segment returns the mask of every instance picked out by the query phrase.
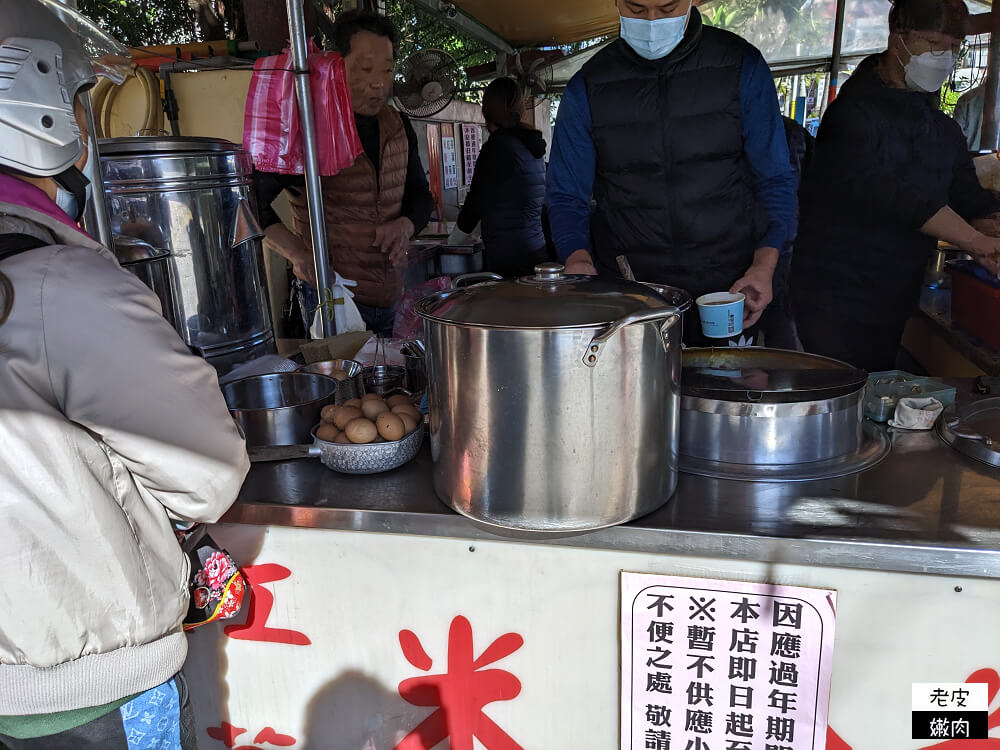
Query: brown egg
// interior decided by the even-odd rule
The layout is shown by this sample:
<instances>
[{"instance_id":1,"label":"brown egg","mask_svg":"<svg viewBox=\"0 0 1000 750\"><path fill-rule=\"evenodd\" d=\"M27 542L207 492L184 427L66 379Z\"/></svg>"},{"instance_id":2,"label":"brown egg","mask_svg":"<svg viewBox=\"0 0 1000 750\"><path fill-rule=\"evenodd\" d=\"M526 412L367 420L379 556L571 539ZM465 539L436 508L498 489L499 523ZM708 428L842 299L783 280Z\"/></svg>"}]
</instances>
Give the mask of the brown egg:
<instances>
[{"instance_id":1,"label":"brown egg","mask_svg":"<svg viewBox=\"0 0 1000 750\"><path fill-rule=\"evenodd\" d=\"M335 443L342 444L351 444L351 442L344 432L339 432L337 436L334 440Z\"/></svg>"},{"instance_id":2,"label":"brown egg","mask_svg":"<svg viewBox=\"0 0 1000 750\"><path fill-rule=\"evenodd\" d=\"M336 405L329 405L324 407L321 412L321 418L323 422L332 424L335 422L336 414L341 407Z\"/></svg>"},{"instance_id":3,"label":"brown egg","mask_svg":"<svg viewBox=\"0 0 1000 750\"><path fill-rule=\"evenodd\" d=\"M377 438L378 432L375 423L368 419L364 418L358 418L351 421L346 427L345 432L348 439L353 443L358 444L371 443Z\"/></svg>"},{"instance_id":4,"label":"brown egg","mask_svg":"<svg viewBox=\"0 0 1000 750\"><path fill-rule=\"evenodd\" d=\"M382 401L381 397L376 393L366 393L362 398L362 402L366 401L375 400Z\"/></svg>"},{"instance_id":5,"label":"brown egg","mask_svg":"<svg viewBox=\"0 0 1000 750\"><path fill-rule=\"evenodd\" d=\"M332 442L340 434L340 430L335 425L325 422L323 422L316 430L315 434L318 439L323 441Z\"/></svg>"},{"instance_id":6,"label":"brown egg","mask_svg":"<svg viewBox=\"0 0 1000 750\"><path fill-rule=\"evenodd\" d=\"M345 430L348 424L353 420L363 416L362 409L352 406L343 406L338 411L336 415L334 424L341 430Z\"/></svg>"},{"instance_id":7,"label":"brown egg","mask_svg":"<svg viewBox=\"0 0 1000 750\"><path fill-rule=\"evenodd\" d=\"M396 415L402 420L406 434L410 434L417 428L420 423L413 415L408 412L404 411Z\"/></svg>"},{"instance_id":8,"label":"brown egg","mask_svg":"<svg viewBox=\"0 0 1000 750\"><path fill-rule=\"evenodd\" d=\"M401 439L405 434L405 428L403 420L400 417L386 411L377 416L375 423L379 434L385 441L395 441Z\"/></svg>"},{"instance_id":9,"label":"brown egg","mask_svg":"<svg viewBox=\"0 0 1000 750\"><path fill-rule=\"evenodd\" d=\"M385 402L372 399L374 400L363 401L361 409L366 418L373 420L381 413L389 411L389 408Z\"/></svg>"},{"instance_id":10,"label":"brown egg","mask_svg":"<svg viewBox=\"0 0 1000 750\"><path fill-rule=\"evenodd\" d=\"M416 419L418 420L422 420L423 416L416 407L409 405L395 406L391 409L392 413L397 414L408 413Z\"/></svg>"},{"instance_id":11,"label":"brown egg","mask_svg":"<svg viewBox=\"0 0 1000 750\"><path fill-rule=\"evenodd\" d=\"M397 406L406 405L413 406L412 402L409 397L403 394L396 394L389 397L386 401L390 409Z\"/></svg>"},{"instance_id":12,"label":"brown egg","mask_svg":"<svg viewBox=\"0 0 1000 750\"><path fill-rule=\"evenodd\" d=\"M349 379L347 373L341 370L334 370L331 375L335 380L340 381L345 381Z\"/></svg>"},{"instance_id":13,"label":"brown egg","mask_svg":"<svg viewBox=\"0 0 1000 750\"><path fill-rule=\"evenodd\" d=\"M350 406L360 408L362 404L362 400L357 398L353 398L344 402L343 406Z\"/></svg>"}]
</instances>

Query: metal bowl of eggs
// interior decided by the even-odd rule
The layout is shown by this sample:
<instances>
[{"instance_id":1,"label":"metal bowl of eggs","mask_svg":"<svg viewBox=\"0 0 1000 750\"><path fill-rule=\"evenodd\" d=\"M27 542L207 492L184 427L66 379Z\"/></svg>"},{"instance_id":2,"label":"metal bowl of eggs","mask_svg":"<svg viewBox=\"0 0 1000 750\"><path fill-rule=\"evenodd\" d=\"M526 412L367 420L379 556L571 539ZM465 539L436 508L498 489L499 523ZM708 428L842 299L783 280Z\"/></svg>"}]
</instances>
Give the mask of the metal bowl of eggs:
<instances>
[{"instance_id":1,"label":"metal bowl of eggs","mask_svg":"<svg viewBox=\"0 0 1000 750\"><path fill-rule=\"evenodd\" d=\"M416 456L422 444L424 432L423 417L405 395L392 396L385 400L375 394L368 394L362 399L352 399L341 405L330 405L321 413L322 421L312 430L313 442L309 455L319 458L326 467L334 471L350 474L374 474L398 468Z\"/></svg>"}]
</instances>

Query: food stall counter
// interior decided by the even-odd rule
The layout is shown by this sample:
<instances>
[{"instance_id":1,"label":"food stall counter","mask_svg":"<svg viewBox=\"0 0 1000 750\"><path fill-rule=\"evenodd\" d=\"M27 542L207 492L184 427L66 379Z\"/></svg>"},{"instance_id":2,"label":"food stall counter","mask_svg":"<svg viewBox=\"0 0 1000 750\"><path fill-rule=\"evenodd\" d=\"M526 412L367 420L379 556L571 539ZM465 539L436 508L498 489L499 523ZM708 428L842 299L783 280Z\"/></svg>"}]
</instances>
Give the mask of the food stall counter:
<instances>
[{"instance_id":1,"label":"food stall counter","mask_svg":"<svg viewBox=\"0 0 1000 750\"><path fill-rule=\"evenodd\" d=\"M623 678L625 637L646 640L645 627L627 630L626 578L678 585L694 581L718 594L676 603L674 689L683 704L698 650L689 654L690 625L727 627L740 610L738 597L724 593L752 587L825 593L836 625L825 636L833 640L827 712L803 741L778 746L855 750L878 748L925 750L935 742L911 738L912 685L920 683L1000 682L1000 648L995 635L1000 616L1000 471L956 453L932 432L893 432L891 454L863 472L834 479L800 482L743 482L682 474L676 494L662 509L627 524L576 535L513 535L485 528L445 506L435 495L429 446L402 468L370 477L338 474L309 459L254 464L238 501L211 533L241 564L254 596L237 619L193 632L186 670L197 715L200 746L212 750L250 739L280 737L282 747L358 750L430 750L450 746L602 750L622 746L623 717L646 715L649 695L631 697ZM724 734L734 682L728 632L717 644L718 708L691 707L715 713L718 737ZM781 717L767 708L768 685L755 694L754 733L761 741ZM701 735L686 730L685 710L677 711L670 731L678 748ZM763 645L759 670L764 684L776 662ZM764 621L745 624L756 631Z\"/></svg>"}]
</instances>

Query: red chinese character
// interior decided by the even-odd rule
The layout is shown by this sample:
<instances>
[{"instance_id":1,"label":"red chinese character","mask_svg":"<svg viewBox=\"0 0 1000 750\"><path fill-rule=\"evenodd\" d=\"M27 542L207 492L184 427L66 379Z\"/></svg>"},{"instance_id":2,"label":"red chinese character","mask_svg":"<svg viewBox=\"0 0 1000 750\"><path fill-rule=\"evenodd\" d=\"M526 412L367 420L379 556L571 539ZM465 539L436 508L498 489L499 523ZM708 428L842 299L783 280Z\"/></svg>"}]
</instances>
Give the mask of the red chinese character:
<instances>
[{"instance_id":1,"label":"red chinese character","mask_svg":"<svg viewBox=\"0 0 1000 750\"><path fill-rule=\"evenodd\" d=\"M464 616L455 616L449 630L447 673L417 677L405 680L399 684L399 693L409 704L439 707L396 746L396 750L430 750L446 739L450 739L450 750L473 750L474 736L488 750L524 750L481 710L489 703L511 700L519 695L522 685L512 673L503 670L482 668L512 654L523 645L523 638L515 633L507 633L498 638L476 659L474 655L472 630L469 622ZM426 653L418 637L408 629L399 632L399 642L405 657L415 667L426 672L432 668L434 662Z\"/></svg>"},{"instance_id":2,"label":"red chinese character","mask_svg":"<svg viewBox=\"0 0 1000 750\"><path fill-rule=\"evenodd\" d=\"M827 731L826 746L826 750L852 750L851 746L846 743L832 728L828 726Z\"/></svg>"},{"instance_id":3,"label":"red chinese character","mask_svg":"<svg viewBox=\"0 0 1000 750\"><path fill-rule=\"evenodd\" d=\"M237 738L248 731L243 728L237 727L226 722L222 722L220 727L212 727L205 730L209 736L220 741L228 748L232 750L264 750L266 749L257 747L257 743L265 743L280 747L290 747L296 744L297 740L292 736L276 732L272 727L268 726L258 732L253 741L254 745L236 745Z\"/></svg>"},{"instance_id":4,"label":"red chinese character","mask_svg":"<svg viewBox=\"0 0 1000 750\"><path fill-rule=\"evenodd\" d=\"M224 627L225 634L233 638L237 639L297 645L310 645L311 641L305 634L295 630L268 627L266 623L274 603L274 596L263 584L279 581L291 576L291 571L285 567L274 563L247 566L241 569L252 591L250 611L245 624Z\"/></svg>"}]
</instances>

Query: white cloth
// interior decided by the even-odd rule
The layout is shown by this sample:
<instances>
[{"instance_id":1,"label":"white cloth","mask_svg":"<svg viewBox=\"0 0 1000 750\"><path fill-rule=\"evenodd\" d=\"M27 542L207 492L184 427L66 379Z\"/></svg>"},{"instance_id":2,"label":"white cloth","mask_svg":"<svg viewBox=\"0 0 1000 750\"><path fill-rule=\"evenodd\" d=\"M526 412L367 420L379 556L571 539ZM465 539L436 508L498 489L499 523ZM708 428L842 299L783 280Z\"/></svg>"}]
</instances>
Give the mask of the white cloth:
<instances>
[{"instance_id":1,"label":"white cloth","mask_svg":"<svg viewBox=\"0 0 1000 750\"><path fill-rule=\"evenodd\" d=\"M330 290L330 300L321 298L310 328L310 336L314 339L320 339L325 338L321 316L325 314L328 307L325 303L331 300L334 314L335 334L367 330L367 326L353 300L354 294L349 287L357 287L357 281L345 279L338 273L334 271L334 282Z\"/></svg>"},{"instance_id":2,"label":"white cloth","mask_svg":"<svg viewBox=\"0 0 1000 750\"><path fill-rule=\"evenodd\" d=\"M898 401L893 418L888 421L891 427L912 430L930 430L944 409L942 403L933 397L925 397L921 398L907 397Z\"/></svg>"},{"instance_id":3,"label":"white cloth","mask_svg":"<svg viewBox=\"0 0 1000 750\"><path fill-rule=\"evenodd\" d=\"M188 608L189 563L172 532L170 516L186 521L215 522L235 500L249 467L245 445L222 397L214 368L191 353L161 313L159 299L133 275L121 269L111 253L84 234L44 214L0 199L0 225L16 217L49 245L0 261L17 293L10 317L0 331L0 602L0 715L47 713L100 705L165 682L182 666L188 649L180 626Z\"/></svg>"},{"instance_id":4,"label":"white cloth","mask_svg":"<svg viewBox=\"0 0 1000 750\"><path fill-rule=\"evenodd\" d=\"M471 244L476 241L479 237L481 229L481 224L477 224L473 231L468 233L464 232L458 227L457 223L448 235L447 245L466 245Z\"/></svg>"}]
</instances>

